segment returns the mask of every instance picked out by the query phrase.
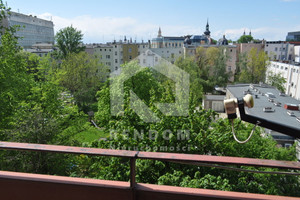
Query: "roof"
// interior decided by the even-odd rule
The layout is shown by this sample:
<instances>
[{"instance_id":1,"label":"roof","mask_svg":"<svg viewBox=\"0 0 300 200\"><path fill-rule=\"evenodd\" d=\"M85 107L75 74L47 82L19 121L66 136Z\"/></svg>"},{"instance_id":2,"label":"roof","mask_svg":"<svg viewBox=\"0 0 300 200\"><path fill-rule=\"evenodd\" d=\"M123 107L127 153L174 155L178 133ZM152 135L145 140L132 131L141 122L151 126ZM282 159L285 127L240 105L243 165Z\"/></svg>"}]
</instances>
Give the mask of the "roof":
<instances>
[{"instance_id":1,"label":"roof","mask_svg":"<svg viewBox=\"0 0 300 200\"><path fill-rule=\"evenodd\" d=\"M225 95L205 95L205 99L208 100L220 101L224 101L225 97Z\"/></svg>"},{"instance_id":2,"label":"roof","mask_svg":"<svg viewBox=\"0 0 300 200\"><path fill-rule=\"evenodd\" d=\"M250 115L255 116L269 120L269 121L277 123L283 126L287 126L299 128L299 134L300 132L300 123L296 119L296 117L300 117L300 111L293 111L296 116L291 116L287 114L288 110L284 108L284 104L293 104L300 105L300 101L297 100L287 95L283 96L279 96L280 92L275 88L267 85L255 85L251 88L249 84L239 84L237 85L231 85L227 86L227 90L229 90L232 95L237 98L245 96L244 92L248 90L252 96L253 94L254 100L254 107L250 109L245 106L245 112ZM274 99L274 102L279 102L282 104L279 106L274 105L274 103L270 102L267 93L272 93L274 96L270 99ZM271 107L276 111L272 112L264 112L262 108ZM268 95L271 96L273 95Z\"/></svg>"}]
</instances>

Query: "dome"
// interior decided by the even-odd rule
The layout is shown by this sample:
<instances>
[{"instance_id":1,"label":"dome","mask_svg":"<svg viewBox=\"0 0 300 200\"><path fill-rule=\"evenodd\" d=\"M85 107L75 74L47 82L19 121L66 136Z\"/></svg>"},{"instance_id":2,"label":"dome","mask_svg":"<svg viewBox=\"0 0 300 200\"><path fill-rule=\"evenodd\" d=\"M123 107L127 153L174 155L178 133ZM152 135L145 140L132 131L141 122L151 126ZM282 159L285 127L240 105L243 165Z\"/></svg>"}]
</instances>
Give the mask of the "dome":
<instances>
[{"instance_id":1,"label":"dome","mask_svg":"<svg viewBox=\"0 0 300 200\"><path fill-rule=\"evenodd\" d=\"M192 42L190 38L188 37L186 37L184 41L184 43L190 45Z\"/></svg>"},{"instance_id":2,"label":"dome","mask_svg":"<svg viewBox=\"0 0 300 200\"><path fill-rule=\"evenodd\" d=\"M219 45L228 45L228 41L225 37L225 35L223 35L223 38L219 39L218 44Z\"/></svg>"}]
</instances>

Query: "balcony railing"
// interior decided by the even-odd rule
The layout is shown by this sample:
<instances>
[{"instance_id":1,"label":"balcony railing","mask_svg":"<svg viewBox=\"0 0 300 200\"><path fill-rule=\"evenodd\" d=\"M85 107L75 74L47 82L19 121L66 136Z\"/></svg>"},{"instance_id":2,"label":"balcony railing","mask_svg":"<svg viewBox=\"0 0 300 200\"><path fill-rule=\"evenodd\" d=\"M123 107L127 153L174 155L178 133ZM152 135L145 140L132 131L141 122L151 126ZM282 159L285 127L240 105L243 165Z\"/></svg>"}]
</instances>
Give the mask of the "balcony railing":
<instances>
[{"instance_id":1,"label":"balcony railing","mask_svg":"<svg viewBox=\"0 0 300 200\"><path fill-rule=\"evenodd\" d=\"M254 199L258 200L265 199L280 199L278 200L300 199L291 197L257 194L201 189L167 186L137 183L135 178L136 170L136 159L147 159L165 161L193 165L218 167L233 170L241 170L241 168L236 168L228 167L228 165L261 167L300 170L300 163L296 162L234 157L217 156L186 154L148 152L89 148L38 144L0 142L0 149L13 150L47 152L73 154L81 154L93 156L101 156L122 157L130 159L130 182L113 181L79 178L46 175L0 171L0 183L1 199L29 199L33 200L38 199L48 200L59 199L107 199L111 200L128 199L141 199L145 200L162 199L185 199L189 200L198 199ZM275 173L266 171L248 171L256 173ZM283 174L290 173L281 171L277 173ZM292 174L299 175L297 172Z\"/></svg>"}]
</instances>

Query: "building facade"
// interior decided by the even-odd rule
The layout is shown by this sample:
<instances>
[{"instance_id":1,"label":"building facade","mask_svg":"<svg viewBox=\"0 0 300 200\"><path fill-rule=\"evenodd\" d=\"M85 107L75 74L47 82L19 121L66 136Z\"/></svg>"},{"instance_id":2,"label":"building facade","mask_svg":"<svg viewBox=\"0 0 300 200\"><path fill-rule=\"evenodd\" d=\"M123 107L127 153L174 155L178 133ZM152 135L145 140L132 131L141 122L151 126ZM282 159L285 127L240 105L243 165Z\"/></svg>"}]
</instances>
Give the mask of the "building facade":
<instances>
[{"instance_id":1,"label":"building facade","mask_svg":"<svg viewBox=\"0 0 300 200\"><path fill-rule=\"evenodd\" d=\"M285 90L286 94L298 100L300 100L300 65L298 64L292 64L280 62L271 61L268 67L267 74L268 77L268 73L271 72L274 74L280 74L286 81L285 86Z\"/></svg>"},{"instance_id":2,"label":"building facade","mask_svg":"<svg viewBox=\"0 0 300 200\"><path fill-rule=\"evenodd\" d=\"M288 32L288 35L286 37L286 41L300 41L300 31L296 31L298 32Z\"/></svg>"},{"instance_id":3,"label":"building facade","mask_svg":"<svg viewBox=\"0 0 300 200\"><path fill-rule=\"evenodd\" d=\"M45 20L38 18L35 16L20 14L22 13L11 12L11 14L7 16L4 20L4 25L8 26L12 26L16 25L20 26L20 30L16 32L16 36L20 37L19 42L18 40L19 45L23 47L25 49L30 48L34 45L40 43L50 44L54 45L54 25L52 21Z\"/></svg>"},{"instance_id":4,"label":"building facade","mask_svg":"<svg viewBox=\"0 0 300 200\"><path fill-rule=\"evenodd\" d=\"M157 48L182 48L183 46L184 41L185 37L166 36L162 36L162 32L160 26L159 28L157 37L152 39L151 46L152 49Z\"/></svg>"},{"instance_id":5,"label":"building facade","mask_svg":"<svg viewBox=\"0 0 300 200\"><path fill-rule=\"evenodd\" d=\"M242 54L250 52L252 48L256 48L258 52L262 50L264 50L265 46L265 41L263 41L259 43L239 43L235 44L237 45L237 51L238 55L240 53Z\"/></svg>"},{"instance_id":6,"label":"building facade","mask_svg":"<svg viewBox=\"0 0 300 200\"><path fill-rule=\"evenodd\" d=\"M267 41L265 45L265 52L268 56L270 61L292 61L295 59L294 56L294 47L295 45L291 43L283 41Z\"/></svg>"},{"instance_id":7,"label":"building facade","mask_svg":"<svg viewBox=\"0 0 300 200\"><path fill-rule=\"evenodd\" d=\"M86 47L85 51L90 54L94 55L99 61L102 65L106 66L109 68L110 72L116 75L120 74L121 70L121 65L125 63L127 63L133 60L139 55L149 49L149 43L136 43L131 41L125 40L124 41L120 40L119 42L114 41L114 42L103 44L90 44L86 45Z\"/></svg>"}]
</instances>

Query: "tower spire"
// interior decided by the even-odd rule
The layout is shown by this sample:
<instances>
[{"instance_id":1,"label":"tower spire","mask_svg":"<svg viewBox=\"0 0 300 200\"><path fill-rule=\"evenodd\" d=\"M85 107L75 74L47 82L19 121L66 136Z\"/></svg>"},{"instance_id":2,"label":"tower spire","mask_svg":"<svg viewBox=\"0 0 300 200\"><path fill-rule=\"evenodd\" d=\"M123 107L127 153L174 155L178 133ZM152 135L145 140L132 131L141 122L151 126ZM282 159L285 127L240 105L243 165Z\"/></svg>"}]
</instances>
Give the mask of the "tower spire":
<instances>
[{"instance_id":1,"label":"tower spire","mask_svg":"<svg viewBox=\"0 0 300 200\"><path fill-rule=\"evenodd\" d=\"M251 28L249 34L251 37Z\"/></svg>"},{"instance_id":2,"label":"tower spire","mask_svg":"<svg viewBox=\"0 0 300 200\"><path fill-rule=\"evenodd\" d=\"M157 37L162 37L161 32L161 28L159 27L158 33Z\"/></svg>"},{"instance_id":3,"label":"tower spire","mask_svg":"<svg viewBox=\"0 0 300 200\"><path fill-rule=\"evenodd\" d=\"M208 18L207 18L206 31L204 33L206 36L210 36L209 25Z\"/></svg>"}]
</instances>

